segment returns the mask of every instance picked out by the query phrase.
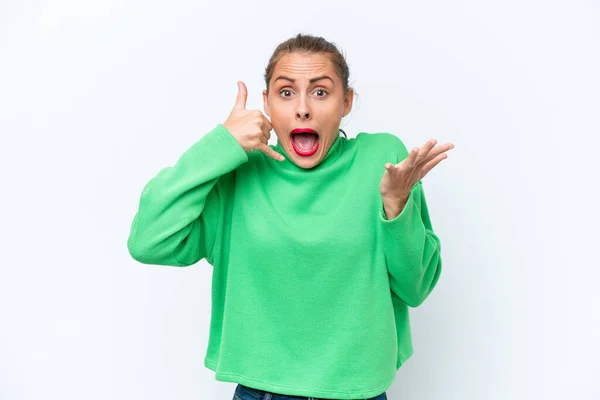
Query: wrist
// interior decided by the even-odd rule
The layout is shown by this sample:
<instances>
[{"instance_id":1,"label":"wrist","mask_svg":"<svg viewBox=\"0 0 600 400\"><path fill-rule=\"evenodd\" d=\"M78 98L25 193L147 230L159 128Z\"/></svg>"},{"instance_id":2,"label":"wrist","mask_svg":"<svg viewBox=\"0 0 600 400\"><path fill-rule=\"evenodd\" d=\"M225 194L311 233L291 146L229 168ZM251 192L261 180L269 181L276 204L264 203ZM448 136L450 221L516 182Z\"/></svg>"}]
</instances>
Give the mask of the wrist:
<instances>
[{"instance_id":1,"label":"wrist","mask_svg":"<svg viewBox=\"0 0 600 400\"><path fill-rule=\"evenodd\" d=\"M396 218L400 214L404 208L408 200L410 193L404 196L382 197L383 205L384 212L388 220Z\"/></svg>"}]
</instances>

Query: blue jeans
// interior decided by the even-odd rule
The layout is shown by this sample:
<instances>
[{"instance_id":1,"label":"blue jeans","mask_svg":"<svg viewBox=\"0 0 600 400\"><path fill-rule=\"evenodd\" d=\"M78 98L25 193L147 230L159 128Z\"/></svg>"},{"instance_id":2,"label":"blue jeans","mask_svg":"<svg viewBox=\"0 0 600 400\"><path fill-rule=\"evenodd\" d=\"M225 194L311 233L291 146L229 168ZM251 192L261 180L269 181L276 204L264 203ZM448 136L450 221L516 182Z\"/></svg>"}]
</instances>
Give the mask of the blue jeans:
<instances>
[{"instance_id":1,"label":"blue jeans","mask_svg":"<svg viewBox=\"0 0 600 400\"><path fill-rule=\"evenodd\" d=\"M324 400L321 398L307 397L301 396L285 395L252 388L239 384L238 384L235 390L233 400ZM355 399L358 400L387 400L386 392L381 393L383 394L367 399Z\"/></svg>"}]
</instances>

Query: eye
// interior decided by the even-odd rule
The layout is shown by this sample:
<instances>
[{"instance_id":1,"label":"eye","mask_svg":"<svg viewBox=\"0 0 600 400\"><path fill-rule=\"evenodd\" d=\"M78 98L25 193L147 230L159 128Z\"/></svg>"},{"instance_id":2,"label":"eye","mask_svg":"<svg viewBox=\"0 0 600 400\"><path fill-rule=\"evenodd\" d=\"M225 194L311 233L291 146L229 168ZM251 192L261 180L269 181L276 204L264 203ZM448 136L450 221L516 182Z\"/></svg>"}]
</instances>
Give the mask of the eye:
<instances>
[{"instance_id":1,"label":"eye","mask_svg":"<svg viewBox=\"0 0 600 400\"><path fill-rule=\"evenodd\" d=\"M317 89L316 92L323 92L324 94L320 96L317 97L325 97L328 93L328 91L324 89L320 88L321 89Z\"/></svg>"},{"instance_id":2,"label":"eye","mask_svg":"<svg viewBox=\"0 0 600 400\"><path fill-rule=\"evenodd\" d=\"M284 98L288 98L291 97L292 91L288 89L281 89L279 92L279 94L283 96ZM326 97L329 93L328 91L322 88L318 88L320 89L316 89L315 93L317 93L319 92L323 94L318 94L317 97L322 98ZM283 94L285 93L289 93L289 95Z\"/></svg>"}]
</instances>

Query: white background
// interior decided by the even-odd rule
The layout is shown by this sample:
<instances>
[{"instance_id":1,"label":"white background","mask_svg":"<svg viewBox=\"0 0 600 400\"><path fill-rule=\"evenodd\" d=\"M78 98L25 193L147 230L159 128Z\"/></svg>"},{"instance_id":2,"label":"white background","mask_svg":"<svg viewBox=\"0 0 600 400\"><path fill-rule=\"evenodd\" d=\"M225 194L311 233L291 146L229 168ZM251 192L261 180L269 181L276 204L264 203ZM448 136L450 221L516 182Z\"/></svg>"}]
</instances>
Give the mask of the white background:
<instances>
[{"instance_id":1,"label":"white background","mask_svg":"<svg viewBox=\"0 0 600 400\"><path fill-rule=\"evenodd\" d=\"M323 36L341 46L350 64L351 82L358 94L353 111L341 124L351 138L359 132L393 132L409 146L419 146L430 138L455 143L455 150L423 180L434 228L443 242L443 273L436 289L421 307L411 309L415 354L398 372L387 398L409 400L600 399L600 337L598 152L600 144L600 7L597 1L486 0L354 3L347 1L242 2L78 0L36 1L0 0L0 400L74 399L232 399L235 384L215 381L213 372L203 366L209 331L211 267L204 261L186 269L138 264L127 254L126 241L142 188L161 168L173 164L188 147L229 115L237 92L236 80L243 80L249 89L248 108L262 110L263 69L276 45L299 32Z\"/></svg>"}]
</instances>

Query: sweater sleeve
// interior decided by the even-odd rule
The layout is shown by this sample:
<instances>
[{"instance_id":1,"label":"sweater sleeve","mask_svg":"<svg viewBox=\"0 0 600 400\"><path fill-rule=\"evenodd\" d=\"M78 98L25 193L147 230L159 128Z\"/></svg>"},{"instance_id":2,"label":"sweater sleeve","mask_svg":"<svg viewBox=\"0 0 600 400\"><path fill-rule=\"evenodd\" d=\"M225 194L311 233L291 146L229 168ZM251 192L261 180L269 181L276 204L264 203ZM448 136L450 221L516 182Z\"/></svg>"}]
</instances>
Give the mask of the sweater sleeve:
<instances>
[{"instance_id":1,"label":"sweater sleeve","mask_svg":"<svg viewBox=\"0 0 600 400\"><path fill-rule=\"evenodd\" d=\"M246 152L222 124L218 125L190 147L177 161L174 166L163 168L145 186L142 191L137 212L131 225L127 246L130 255L136 260L145 264L180 266L191 265L206 257L208 262L212 264L212 250L215 244L218 229L223 217L224 204L229 188L220 178L248 160Z\"/></svg>"},{"instance_id":2,"label":"sweater sleeve","mask_svg":"<svg viewBox=\"0 0 600 400\"><path fill-rule=\"evenodd\" d=\"M436 285L441 273L442 265L440 240L433 230L421 180L412 188L407 202L400 214L391 220L387 220L382 202L380 216L380 222L383 226L383 246L391 289L394 294L410 307L417 307L427 298ZM398 162L407 157L409 153L401 142L400 144L402 148Z\"/></svg>"}]
</instances>

